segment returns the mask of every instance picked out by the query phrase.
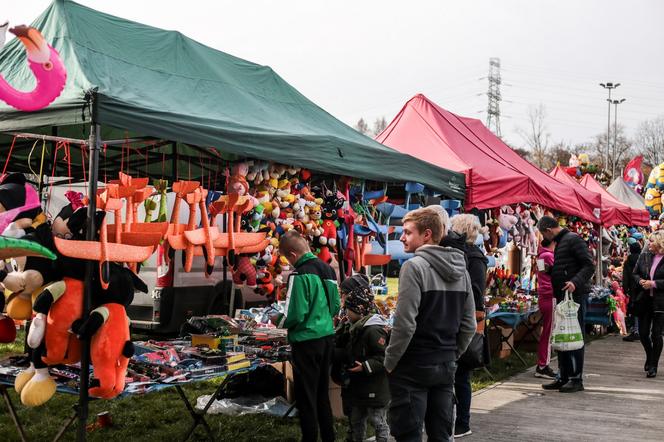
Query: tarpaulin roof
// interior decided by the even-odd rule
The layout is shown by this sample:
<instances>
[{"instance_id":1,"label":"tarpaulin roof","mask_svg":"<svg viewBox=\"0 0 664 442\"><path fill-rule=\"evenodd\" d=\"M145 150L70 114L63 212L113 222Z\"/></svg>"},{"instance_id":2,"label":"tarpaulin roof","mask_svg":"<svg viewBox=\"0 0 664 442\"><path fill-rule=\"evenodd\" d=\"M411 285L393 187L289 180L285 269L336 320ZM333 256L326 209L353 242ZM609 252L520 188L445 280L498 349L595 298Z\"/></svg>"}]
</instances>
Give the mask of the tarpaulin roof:
<instances>
[{"instance_id":1,"label":"tarpaulin roof","mask_svg":"<svg viewBox=\"0 0 664 442\"><path fill-rule=\"evenodd\" d=\"M466 208L492 208L522 202L535 203L592 221L597 223L601 201L598 195L572 188L550 176L521 157L485 127L479 120L460 116L445 110L428 99L420 94L409 100L385 130L375 139L404 153L415 156L436 165L466 174Z\"/></svg>"},{"instance_id":2,"label":"tarpaulin roof","mask_svg":"<svg viewBox=\"0 0 664 442\"><path fill-rule=\"evenodd\" d=\"M644 209L634 209L626 205L619 201L614 197L598 182L590 175L586 173L579 183L588 189L601 195L603 203L607 201L616 206L619 207L622 212L628 215L629 222L624 224L633 225L645 226L649 225L650 221L649 213Z\"/></svg>"},{"instance_id":3,"label":"tarpaulin roof","mask_svg":"<svg viewBox=\"0 0 664 442\"><path fill-rule=\"evenodd\" d=\"M643 197L637 193L626 183L622 177L619 177L606 189L609 193L621 202L637 210L646 210L645 202Z\"/></svg>"},{"instance_id":4,"label":"tarpaulin roof","mask_svg":"<svg viewBox=\"0 0 664 442\"><path fill-rule=\"evenodd\" d=\"M606 198L602 198L601 205L601 220L603 225L608 227L609 226L622 224L631 225L631 214L621 205L616 204L612 201ZM562 167L556 166L550 173L550 175L561 181L566 183L571 186L578 189L579 192L588 192L603 197L599 194L591 190L587 189L574 178L567 173Z\"/></svg>"},{"instance_id":5,"label":"tarpaulin roof","mask_svg":"<svg viewBox=\"0 0 664 442\"><path fill-rule=\"evenodd\" d=\"M68 78L63 94L47 108L36 113L21 113L5 105L0 106L0 131L19 130L37 127L83 124L84 92L97 87L99 112L98 121L103 125L153 137L204 147L215 146L220 150L241 156L306 167L314 170L381 181L417 181L439 190L449 196L460 197L464 194L464 179L462 175L397 152L374 141L336 119L305 97L268 67L255 64L208 47L174 31L167 31L102 13L68 0L56 0L32 23L59 52L66 66ZM34 79L28 68L23 46L15 38L0 54L0 70L10 84L21 90L32 90Z\"/></svg>"}]
</instances>

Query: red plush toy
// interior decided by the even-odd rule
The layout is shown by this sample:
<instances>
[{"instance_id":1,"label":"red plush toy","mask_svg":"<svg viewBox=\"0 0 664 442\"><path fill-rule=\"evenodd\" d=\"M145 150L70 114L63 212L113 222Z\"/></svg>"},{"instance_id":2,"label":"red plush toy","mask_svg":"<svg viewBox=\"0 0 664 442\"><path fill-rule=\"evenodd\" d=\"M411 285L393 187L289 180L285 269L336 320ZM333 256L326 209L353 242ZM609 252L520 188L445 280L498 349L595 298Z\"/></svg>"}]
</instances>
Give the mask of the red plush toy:
<instances>
[{"instance_id":1,"label":"red plush toy","mask_svg":"<svg viewBox=\"0 0 664 442\"><path fill-rule=\"evenodd\" d=\"M16 337L16 327L13 319L3 315L0 315L0 343L11 343L15 341Z\"/></svg>"},{"instance_id":2,"label":"red plush toy","mask_svg":"<svg viewBox=\"0 0 664 442\"><path fill-rule=\"evenodd\" d=\"M241 285L245 284L251 288L255 288L257 286L256 273L256 269L252 263L248 255L239 255L233 268L233 283L237 285Z\"/></svg>"}]
</instances>

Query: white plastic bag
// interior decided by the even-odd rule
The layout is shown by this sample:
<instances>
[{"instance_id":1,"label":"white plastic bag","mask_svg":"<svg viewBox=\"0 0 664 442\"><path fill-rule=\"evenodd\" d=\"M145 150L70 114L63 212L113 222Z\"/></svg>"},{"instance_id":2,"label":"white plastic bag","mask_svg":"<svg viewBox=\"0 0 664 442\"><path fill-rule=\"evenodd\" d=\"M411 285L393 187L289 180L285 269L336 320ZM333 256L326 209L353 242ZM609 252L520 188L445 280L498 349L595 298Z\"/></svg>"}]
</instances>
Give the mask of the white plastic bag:
<instances>
[{"instance_id":1,"label":"white plastic bag","mask_svg":"<svg viewBox=\"0 0 664 442\"><path fill-rule=\"evenodd\" d=\"M552 349L559 351L569 351L581 349L584 346L583 335L578 319L578 314L579 304L574 302L569 292L566 291L564 300L556 306L554 320L554 328L551 337L551 343Z\"/></svg>"}]
</instances>

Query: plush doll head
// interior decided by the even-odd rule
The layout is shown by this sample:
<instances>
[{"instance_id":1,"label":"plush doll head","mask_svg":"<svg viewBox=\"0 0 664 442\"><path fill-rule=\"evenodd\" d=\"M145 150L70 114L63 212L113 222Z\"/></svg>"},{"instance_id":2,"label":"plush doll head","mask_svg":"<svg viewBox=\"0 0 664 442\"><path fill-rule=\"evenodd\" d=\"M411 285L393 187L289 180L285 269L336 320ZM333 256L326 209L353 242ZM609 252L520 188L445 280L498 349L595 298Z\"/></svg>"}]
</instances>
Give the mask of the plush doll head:
<instances>
[{"instance_id":1,"label":"plush doll head","mask_svg":"<svg viewBox=\"0 0 664 442\"><path fill-rule=\"evenodd\" d=\"M114 263L110 263L110 281L107 289L102 289L97 277L95 277L95 284L94 303L97 305L112 303L120 304L126 307L132 303L134 296L134 292L137 290L143 293L148 293L148 288L144 281L137 275L129 269L118 264ZM99 273L95 272L96 276Z\"/></svg>"},{"instance_id":2,"label":"plush doll head","mask_svg":"<svg viewBox=\"0 0 664 442\"><path fill-rule=\"evenodd\" d=\"M338 216L338 210L342 208L345 201L335 193L330 193L325 197L324 202L322 209L322 218L328 220L336 220Z\"/></svg>"},{"instance_id":3,"label":"plush doll head","mask_svg":"<svg viewBox=\"0 0 664 442\"><path fill-rule=\"evenodd\" d=\"M0 233L4 232L10 224L15 223L19 229L25 229L33 224L33 219L37 217L41 212L40 201L37 192L27 183L23 174L17 173L12 173L4 176L0 182Z\"/></svg>"},{"instance_id":4,"label":"plush doll head","mask_svg":"<svg viewBox=\"0 0 664 442\"><path fill-rule=\"evenodd\" d=\"M231 169L231 175L238 175L244 177L248 176L249 170L249 164L246 162L242 161L234 164Z\"/></svg>"},{"instance_id":5,"label":"plush doll head","mask_svg":"<svg viewBox=\"0 0 664 442\"><path fill-rule=\"evenodd\" d=\"M229 193L236 193L242 196L248 194L249 190L249 186L246 179L242 175L236 174L230 177L229 184Z\"/></svg>"},{"instance_id":6,"label":"plush doll head","mask_svg":"<svg viewBox=\"0 0 664 442\"><path fill-rule=\"evenodd\" d=\"M278 180L285 174L286 170L286 166L274 163L272 163L269 167L269 174L271 179L275 179Z\"/></svg>"}]
</instances>

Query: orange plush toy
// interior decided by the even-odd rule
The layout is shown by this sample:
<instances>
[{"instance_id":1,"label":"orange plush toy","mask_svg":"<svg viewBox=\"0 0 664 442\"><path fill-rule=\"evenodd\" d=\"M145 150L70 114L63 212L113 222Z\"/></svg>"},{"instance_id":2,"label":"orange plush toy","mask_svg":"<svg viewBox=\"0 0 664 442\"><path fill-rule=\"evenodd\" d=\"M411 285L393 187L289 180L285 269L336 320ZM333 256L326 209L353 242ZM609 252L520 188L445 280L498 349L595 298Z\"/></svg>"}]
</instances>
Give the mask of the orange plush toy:
<instances>
[{"instance_id":1,"label":"orange plush toy","mask_svg":"<svg viewBox=\"0 0 664 442\"><path fill-rule=\"evenodd\" d=\"M108 399L114 398L124 390L125 380L129 359L133 354L133 345L130 340L129 319L124 308L132 303L135 289L147 293L147 287L143 281L129 269L114 263L110 263L110 278L108 290L101 289L94 293L94 299L98 307L93 310L86 321L75 321L71 329L81 338L91 338L91 360L94 371L94 375L89 392L91 396Z\"/></svg>"}]
</instances>

